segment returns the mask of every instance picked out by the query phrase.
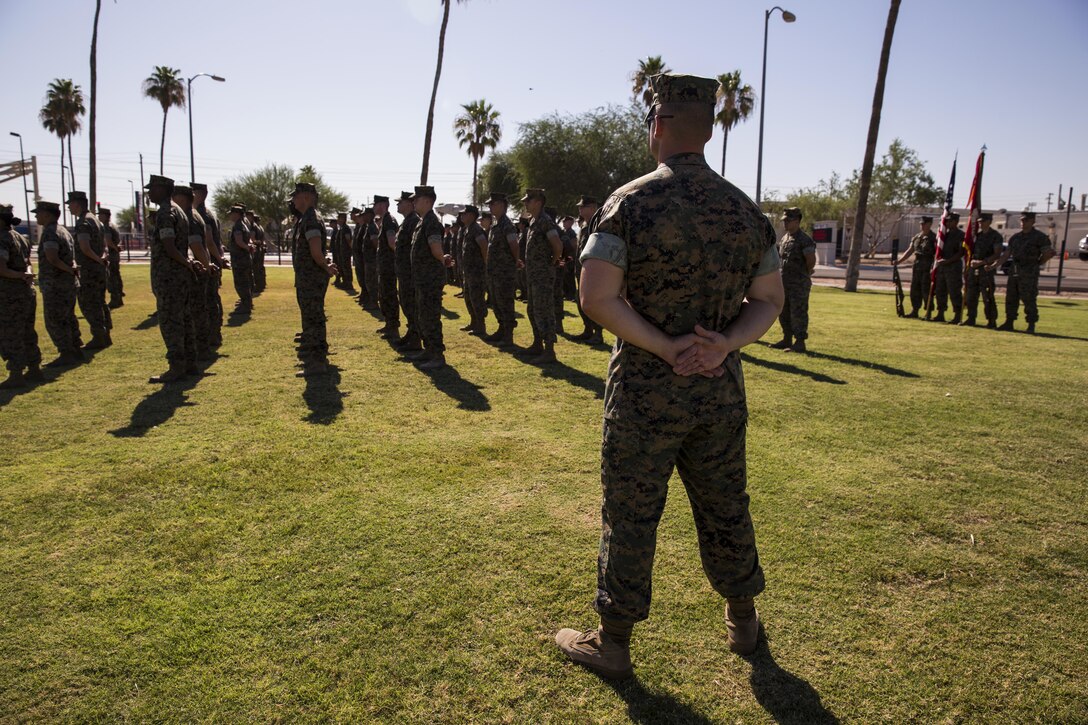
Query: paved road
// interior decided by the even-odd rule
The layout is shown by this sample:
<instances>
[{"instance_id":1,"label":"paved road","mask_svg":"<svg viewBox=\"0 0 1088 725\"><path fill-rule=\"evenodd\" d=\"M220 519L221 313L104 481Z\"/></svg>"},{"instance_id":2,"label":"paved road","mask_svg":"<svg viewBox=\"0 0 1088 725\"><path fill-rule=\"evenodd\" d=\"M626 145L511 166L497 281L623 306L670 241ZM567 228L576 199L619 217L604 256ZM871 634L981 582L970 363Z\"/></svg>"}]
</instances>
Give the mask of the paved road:
<instances>
[{"instance_id":1,"label":"paved road","mask_svg":"<svg viewBox=\"0 0 1088 725\"><path fill-rule=\"evenodd\" d=\"M1062 292L1088 293L1088 262L1073 258L1065 261L1062 278ZM892 280L892 268L887 260L870 260L860 266L860 280L868 282L882 282L890 284ZM814 280L830 283L836 280L845 280L847 266L843 263L832 266L817 265L813 275ZM1058 262L1055 258L1048 263L1040 276L1040 290L1053 292L1056 286L1058 267ZM909 260L899 272L905 288L909 284L912 275ZM1005 288L1007 278L999 273L996 278L998 288Z\"/></svg>"}]
</instances>

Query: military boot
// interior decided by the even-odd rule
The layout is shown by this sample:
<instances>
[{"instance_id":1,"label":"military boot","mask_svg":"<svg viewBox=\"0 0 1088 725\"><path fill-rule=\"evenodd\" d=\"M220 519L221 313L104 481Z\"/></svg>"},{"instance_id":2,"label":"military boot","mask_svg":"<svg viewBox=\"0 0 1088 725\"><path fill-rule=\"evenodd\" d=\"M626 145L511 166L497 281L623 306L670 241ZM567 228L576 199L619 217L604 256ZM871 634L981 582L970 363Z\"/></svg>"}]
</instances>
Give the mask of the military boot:
<instances>
[{"instance_id":1,"label":"military boot","mask_svg":"<svg viewBox=\"0 0 1088 725\"><path fill-rule=\"evenodd\" d=\"M570 628L560 630L555 637L556 643L562 652L574 662L584 666L601 676L610 679L627 679L633 675L629 642L618 642L600 628L581 632Z\"/></svg>"},{"instance_id":2,"label":"military boot","mask_svg":"<svg viewBox=\"0 0 1088 725\"><path fill-rule=\"evenodd\" d=\"M503 350L510 350L516 348L513 338L513 327L505 327L500 329L501 335L499 342L499 348Z\"/></svg>"},{"instance_id":3,"label":"military boot","mask_svg":"<svg viewBox=\"0 0 1088 725\"><path fill-rule=\"evenodd\" d=\"M470 334L486 339L486 327L485 323L481 320L477 320L471 327Z\"/></svg>"},{"instance_id":4,"label":"military boot","mask_svg":"<svg viewBox=\"0 0 1088 725\"><path fill-rule=\"evenodd\" d=\"M959 323L962 326L976 326L976 322L975 318L971 317L967 317L966 319Z\"/></svg>"},{"instance_id":5,"label":"military boot","mask_svg":"<svg viewBox=\"0 0 1088 725\"><path fill-rule=\"evenodd\" d=\"M946 322L945 317L944 310L938 312L938 314L933 319L933 321L940 323Z\"/></svg>"},{"instance_id":6,"label":"military boot","mask_svg":"<svg viewBox=\"0 0 1088 725\"><path fill-rule=\"evenodd\" d=\"M1013 331L1014 329L1013 321L1007 318L1003 324L996 328L1000 331Z\"/></svg>"},{"instance_id":7,"label":"military boot","mask_svg":"<svg viewBox=\"0 0 1088 725\"><path fill-rule=\"evenodd\" d=\"M792 336L784 336L783 339L776 343L769 345L773 349L785 350L790 348L792 344Z\"/></svg>"},{"instance_id":8,"label":"military boot","mask_svg":"<svg viewBox=\"0 0 1088 725\"><path fill-rule=\"evenodd\" d=\"M307 378L327 374L329 371L329 365L323 360L311 360L305 362L304 367L299 371L295 373L295 377L300 378Z\"/></svg>"},{"instance_id":9,"label":"military boot","mask_svg":"<svg viewBox=\"0 0 1088 725\"><path fill-rule=\"evenodd\" d=\"M962 317L962 313L960 310L956 310L952 319L948 324L953 325L957 325L961 323Z\"/></svg>"},{"instance_id":10,"label":"military boot","mask_svg":"<svg viewBox=\"0 0 1088 725\"><path fill-rule=\"evenodd\" d=\"M526 354L533 355L541 355L544 351L543 343L539 337L534 334L534 338L530 347L525 350Z\"/></svg>"},{"instance_id":11,"label":"military boot","mask_svg":"<svg viewBox=\"0 0 1088 725\"><path fill-rule=\"evenodd\" d=\"M601 329L597 328L591 334L586 340L587 344L599 345L604 343L603 336Z\"/></svg>"},{"instance_id":12,"label":"military boot","mask_svg":"<svg viewBox=\"0 0 1088 725\"><path fill-rule=\"evenodd\" d=\"M7 379L0 383L0 389L6 390L19 389L27 387L27 382L20 368L19 370L11 370Z\"/></svg>"},{"instance_id":13,"label":"military boot","mask_svg":"<svg viewBox=\"0 0 1088 725\"><path fill-rule=\"evenodd\" d=\"M503 328L500 322L499 328L493 333L483 336L483 341L490 343L495 343L499 342L502 338L503 334Z\"/></svg>"},{"instance_id":14,"label":"military boot","mask_svg":"<svg viewBox=\"0 0 1088 725\"><path fill-rule=\"evenodd\" d=\"M996 320L988 320L986 327L988 329L996 329L997 325Z\"/></svg>"},{"instance_id":15,"label":"military boot","mask_svg":"<svg viewBox=\"0 0 1088 725\"><path fill-rule=\"evenodd\" d=\"M92 339L84 347L85 350L100 350L109 346L104 336L100 334L96 333L92 337Z\"/></svg>"},{"instance_id":16,"label":"military boot","mask_svg":"<svg viewBox=\"0 0 1088 725\"><path fill-rule=\"evenodd\" d=\"M906 314L904 318L912 318L916 319L919 317L919 313L918 308L913 308L910 313Z\"/></svg>"},{"instance_id":17,"label":"military boot","mask_svg":"<svg viewBox=\"0 0 1088 725\"><path fill-rule=\"evenodd\" d=\"M45 378L41 370L40 365L36 364L33 364L29 366L24 378L29 382L44 382Z\"/></svg>"},{"instance_id":18,"label":"military boot","mask_svg":"<svg viewBox=\"0 0 1088 725\"><path fill-rule=\"evenodd\" d=\"M557 360L554 350L554 343L543 343L542 353L529 361L533 365L543 365L555 363Z\"/></svg>"},{"instance_id":19,"label":"military boot","mask_svg":"<svg viewBox=\"0 0 1088 725\"><path fill-rule=\"evenodd\" d=\"M149 383L154 384L163 384L175 382L185 377L186 373L185 365L181 363L171 363L168 370L160 375L154 376L149 379Z\"/></svg>"},{"instance_id":20,"label":"military boot","mask_svg":"<svg viewBox=\"0 0 1088 725\"><path fill-rule=\"evenodd\" d=\"M406 353L416 352L422 350L422 346L419 336L414 332L408 332L395 347L399 352Z\"/></svg>"},{"instance_id":21,"label":"military boot","mask_svg":"<svg viewBox=\"0 0 1088 725\"><path fill-rule=\"evenodd\" d=\"M727 602L726 613L726 623L728 635L728 646L735 654L748 655L754 652L758 644L759 620L753 599L729 598Z\"/></svg>"},{"instance_id":22,"label":"military boot","mask_svg":"<svg viewBox=\"0 0 1088 725\"><path fill-rule=\"evenodd\" d=\"M1035 323L1030 321L1027 325L1025 332L1028 334L1035 334Z\"/></svg>"},{"instance_id":23,"label":"military boot","mask_svg":"<svg viewBox=\"0 0 1088 725\"><path fill-rule=\"evenodd\" d=\"M438 354L431 356L425 361L418 366L420 370L436 370L446 366L446 362L443 353L438 353Z\"/></svg>"},{"instance_id":24,"label":"military boot","mask_svg":"<svg viewBox=\"0 0 1088 725\"><path fill-rule=\"evenodd\" d=\"M790 353L807 353L807 348L804 339L797 339L791 346L785 349L785 352Z\"/></svg>"}]
</instances>

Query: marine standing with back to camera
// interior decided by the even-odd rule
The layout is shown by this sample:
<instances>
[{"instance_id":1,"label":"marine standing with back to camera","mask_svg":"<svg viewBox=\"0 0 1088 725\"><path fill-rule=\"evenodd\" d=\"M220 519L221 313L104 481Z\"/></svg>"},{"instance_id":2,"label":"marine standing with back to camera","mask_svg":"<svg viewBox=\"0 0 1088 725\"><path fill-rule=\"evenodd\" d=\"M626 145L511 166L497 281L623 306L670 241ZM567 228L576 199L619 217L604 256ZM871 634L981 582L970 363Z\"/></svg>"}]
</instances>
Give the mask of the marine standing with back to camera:
<instances>
[{"instance_id":1,"label":"marine standing with back to camera","mask_svg":"<svg viewBox=\"0 0 1088 725\"><path fill-rule=\"evenodd\" d=\"M784 300L774 231L759 207L707 165L702 149L712 136L717 80L665 73L650 78L654 96L647 122L649 151L659 163L656 170L614 191L598 213L582 255L581 298L584 312L617 337L606 381L601 469L603 496L596 604L601 626L584 632L565 628L556 635L557 646L571 659L607 677L620 678L631 675L630 639L634 624L648 618L657 526L665 505L669 479L676 468L692 505L704 570L715 590L728 601L724 613L729 648L740 654L751 654L758 644L759 621L753 598L764 588L746 490L745 443L747 412L739 349L763 336L777 317Z\"/></svg>"}]
</instances>

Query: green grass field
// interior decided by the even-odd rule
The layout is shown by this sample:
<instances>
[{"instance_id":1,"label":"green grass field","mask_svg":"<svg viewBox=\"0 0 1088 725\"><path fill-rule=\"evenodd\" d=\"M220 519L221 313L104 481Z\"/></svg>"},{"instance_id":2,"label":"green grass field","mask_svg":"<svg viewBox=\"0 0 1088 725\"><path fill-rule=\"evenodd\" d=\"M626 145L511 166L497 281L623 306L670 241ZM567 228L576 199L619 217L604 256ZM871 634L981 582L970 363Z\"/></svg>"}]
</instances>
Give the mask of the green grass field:
<instances>
[{"instance_id":1,"label":"green grass field","mask_svg":"<svg viewBox=\"0 0 1088 725\"><path fill-rule=\"evenodd\" d=\"M333 288L327 301L334 376L294 379L292 336L299 326L289 270L274 270L250 320L224 329L223 357L198 381L162 388L146 382L165 367L161 336L146 320L152 308L145 267L126 267L127 305L115 312L114 347L28 392L0 397L0 720L511 722L965 722L1088 722L1088 301L1043 300L1039 337L897 319L890 294L813 290L811 355L798 357L755 345L745 352L749 403L749 492L768 588L759 601L768 642L748 661L728 653L722 604L702 575L688 503L677 479L660 531L652 616L635 630L636 680L615 688L563 660L552 640L560 626L592 627L599 514L599 438L606 350L560 341L558 367L535 369L461 332L465 307L447 290L448 371L428 376L403 361L373 333L380 323ZM47 361L55 354L38 322Z\"/></svg>"}]
</instances>

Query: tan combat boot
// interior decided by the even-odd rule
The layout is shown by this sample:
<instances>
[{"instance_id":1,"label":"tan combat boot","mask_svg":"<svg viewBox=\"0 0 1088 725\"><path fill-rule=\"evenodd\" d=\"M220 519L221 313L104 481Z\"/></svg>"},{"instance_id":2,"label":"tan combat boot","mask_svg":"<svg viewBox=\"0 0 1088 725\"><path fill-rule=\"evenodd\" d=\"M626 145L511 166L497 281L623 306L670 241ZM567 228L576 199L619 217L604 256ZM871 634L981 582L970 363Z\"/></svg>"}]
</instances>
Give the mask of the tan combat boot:
<instances>
[{"instance_id":1,"label":"tan combat boot","mask_svg":"<svg viewBox=\"0 0 1088 725\"><path fill-rule=\"evenodd\" d=\"M600 628L581 632L570 628L560 630L556 636L556 642L563 653L576 663L584 666L603 677L611 679L626 679L633 675L633 667L631 662L629 644L622 644L614 640Z\"/></svg>"},{"instance_id":2,"label":"tan combat boot","mask_svg":"<svg viewBox=\"0 0 1088 725\"><path fill-rule=\"evenodd\" d=\"M185 377L186 373L184 364L171 363L169 369L160 375L154 376L149 379L149 383L156 384L162 384L175 382Z\"/></svg>"},{"instance_id":3,"label":"tan combat boot","mask_svg":"<svg viewBox=\"0 0 1088 725\"><path fill-rule=\"evenodd\" d=\"M751 598L745 599L728 599L726 613L726 622L728 634L728 643L730 650L739 655L750 655L756 650L758 644L759 622L758 613Z\"/></svg>"}]
</instances>

